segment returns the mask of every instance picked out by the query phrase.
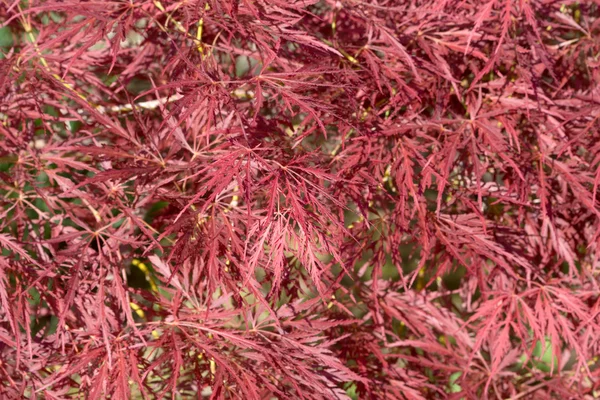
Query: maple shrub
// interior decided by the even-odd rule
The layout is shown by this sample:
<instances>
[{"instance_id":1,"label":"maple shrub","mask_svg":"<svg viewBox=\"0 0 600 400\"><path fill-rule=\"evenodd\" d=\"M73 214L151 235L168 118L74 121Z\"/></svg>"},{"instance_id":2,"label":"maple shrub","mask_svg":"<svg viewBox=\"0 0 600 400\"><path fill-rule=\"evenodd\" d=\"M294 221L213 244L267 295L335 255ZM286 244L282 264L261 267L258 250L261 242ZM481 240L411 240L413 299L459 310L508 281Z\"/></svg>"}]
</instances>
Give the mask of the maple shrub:
<instances>
[{"instance_id":1,"label":"maple shrub","mask_svg":"<svg viewBox=\"0 0 600 400\"><path fill-rule=\"evenodd\" d=\"M0 397L4 399L502 399L592 399L600 397L600 4L596 1L510 0L52 0L4 0L0 1Z\"/></svg>"}]
</instances>

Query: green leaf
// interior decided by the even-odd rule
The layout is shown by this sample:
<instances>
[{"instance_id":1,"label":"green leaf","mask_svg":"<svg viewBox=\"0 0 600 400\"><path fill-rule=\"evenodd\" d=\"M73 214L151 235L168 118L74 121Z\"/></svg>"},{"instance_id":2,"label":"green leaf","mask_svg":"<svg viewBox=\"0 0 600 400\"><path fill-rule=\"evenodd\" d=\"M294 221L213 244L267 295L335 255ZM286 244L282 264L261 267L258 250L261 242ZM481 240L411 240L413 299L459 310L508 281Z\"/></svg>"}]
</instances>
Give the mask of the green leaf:
<instances>
[{"instance_id":1,"label":"green leaf","mask_svg":"<svg viewBox=\"0 0 600 400\"><path fill-rule=\"evenodd\" d=\"M13 46L14 45L14 41L12 32L10 28L10 27L7 26L5 27L0 28L0 48L3 48L3 50L7 50Z\"/></svg>"},{"instance_id":2,"label":"green leaf","mask_svg":"<svg viewBox=\"0 0 600 400\"><path fill-rule=\"evenodd\" d=\"M462 387L455 382L459 379L462 374L462 372L455 372L450 376L449 383L449 389L450 393L459 393L462 391Z\"/></svg>"}]
</instances>

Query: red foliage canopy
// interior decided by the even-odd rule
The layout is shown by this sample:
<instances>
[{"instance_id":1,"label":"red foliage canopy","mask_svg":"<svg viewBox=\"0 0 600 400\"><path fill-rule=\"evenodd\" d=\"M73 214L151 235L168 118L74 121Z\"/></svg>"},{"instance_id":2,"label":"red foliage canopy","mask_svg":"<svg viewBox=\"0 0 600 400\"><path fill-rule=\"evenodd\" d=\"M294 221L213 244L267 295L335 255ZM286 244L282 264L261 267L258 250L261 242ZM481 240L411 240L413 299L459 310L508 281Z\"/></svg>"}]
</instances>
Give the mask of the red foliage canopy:
<instances>
[{"instance_id":1,"label":"red foliage canopy","mask_svg":"<svg viewBox=\"0 0 600 400\"><path fill-rule=\"evenodd\" d=\"M336 1L328 0L54 0L2 0L0 24L0 398L62 398L367 399L598 398L600 369L600 199L600 6L597 1L511 0Z\"/></svg>"}]
</instances>

